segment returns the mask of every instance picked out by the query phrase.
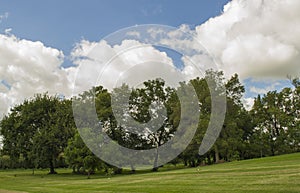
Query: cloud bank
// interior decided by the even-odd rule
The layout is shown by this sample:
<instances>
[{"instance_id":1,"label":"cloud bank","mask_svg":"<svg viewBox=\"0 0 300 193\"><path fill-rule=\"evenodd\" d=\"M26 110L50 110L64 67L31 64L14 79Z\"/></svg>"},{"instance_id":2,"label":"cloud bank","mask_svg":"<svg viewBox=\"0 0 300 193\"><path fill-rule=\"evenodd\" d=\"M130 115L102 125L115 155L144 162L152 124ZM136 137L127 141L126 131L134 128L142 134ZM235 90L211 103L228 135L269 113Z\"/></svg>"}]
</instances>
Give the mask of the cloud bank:
<instances>
[{"instance_id":1,"label":"cloud bank","mask_svg":"<svg viewBox=\"0 0 300 193\"><path fill-rule=\"evenodd\" d=\"M69 88L70 84L67 71L66 71L60 67L64 59L64 54L60 50L48 47L47 47L42 43L38 41L35 42L27 40L22 40L12 35L7 35L0 34L0 109L0 116L7 112L12 105L20 103L26 98L32 97L36 93L50 92L49 94L63 93L70 96Z\"/></svg>"},{"instance_id":2,"label":"cloud bank","mask_svg":"<svg viewBox=\"0 0 300 193\"><path fill-rule=\"evenodd\" d=\"M124 83L132 84L130 86L136 86L148 79L158 78L161 77L172 82L176 76L178 80L178 74L171 58L169 58L165 52L161 52L152 46L141 43L135 40L124 40L119 44L111 45L104 40L97 42L90 42L86 40L82 40L74 49L71 54L74 62L77 66L77 73L75 77L76 80L74 94L79 93L92 87L99 84L104 86L106 88L111 89ZM179 77L179 79L183 79Z\"/></svg>"},{"instance_id":3,"label":"cloud bank","mask_svg":"<svg viewBox=\"0 0 300 193\"><path fill-rule=\"evenodd\" d=\"M254 77L269 77L267 76L282 78L289 74L299 74L299 69L300 29L300 1L292 0L253 0L249 1L245 0L233 0L224 6L223 12L219 17L212 18L205 23L196 27L195 32L196 36L203 44L216 58L219 63L221 68L228 74L237 73L243 78Z\"/></svg>"},{"instance_id":4,"label":"cloud bank","mask_svg":"<svg viewBox=\"0 0 300 193\"><path fill-rule=\"evenodd\" d=\"M195 69L189 64L190 60L204 68L209 68L210 66L201 66L206 59L195 42L180 39L178 31L169 32L169 37L177 37L179 41L172 41L172 38L162 40L164 45L185 49L191 49L189 56L182 59L185 66L181 72L177 70L172 59L165 53L152 46L147 46L135 39L143 35L136 31L132 31L123 42L113 45L104 41L94 42L83 40L76 45L70 55L76 67L63 68L64 54L61 50L45 46L42 42L20 39L9 33L0 34L0 116L8 111L10 107L21 102L26 98L32 97L35 93L48 92L52 94L62 94L68 97L72 95L72 87L75 80L77 87L76 93L96 84L97 81L110 88L124 80L130 81L137 78L131 84L136 84L144 77L152 78L158 71L170 71L170 74L162 73L171 81L180 80L182 75L193 75ZM197 41L201 43L215 60L219 69L223 70L228 77L237 72L243 79L250 78L272 77L280 79L285 78L287 74L299 76L300 46L300 1L294 0L233 0L224 6L223 13L192 29L185 25L180 26L180 30L194 35ZM148 33L154 36L159 36L161 32L149 29ZM258 93L266 92L264 90L256 90L253 86L252 91ZM253 99L247 98L245 103L251 104ZM2 15L0 19L5 19L8 15ZM112 60L115 55L119 56ZM141 72L145 72L142 77ZM110 61L110 65L106 64Z\"/></svg>"}]
</instances>

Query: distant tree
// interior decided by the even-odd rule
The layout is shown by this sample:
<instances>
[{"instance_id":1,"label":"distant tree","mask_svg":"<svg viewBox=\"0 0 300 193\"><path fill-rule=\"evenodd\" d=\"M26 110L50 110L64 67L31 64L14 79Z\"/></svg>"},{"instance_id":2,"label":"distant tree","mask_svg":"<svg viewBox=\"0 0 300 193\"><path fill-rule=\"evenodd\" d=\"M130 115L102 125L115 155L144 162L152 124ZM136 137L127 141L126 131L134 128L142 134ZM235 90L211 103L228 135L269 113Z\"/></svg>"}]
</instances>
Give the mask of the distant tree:
<instances>
[{"instance_id":1,"label":"distant tree","mask_svg":"<svg viewBox=\"0 0 300 193\"><path fill-rule=\"evenodd\" d=\"M254 147L257 142L260 144L260 156L277 155L292 152L299 151L300 144L299 131L299 97L300 99L299 85L296 78L292 82L295 88L293 89L287 87L281 90L280 92L276 91L270 91L262 97L258 96L255 100L253 108L251 112L255 126L253 132L252 141Z\"/></svg>"}]
</instances>

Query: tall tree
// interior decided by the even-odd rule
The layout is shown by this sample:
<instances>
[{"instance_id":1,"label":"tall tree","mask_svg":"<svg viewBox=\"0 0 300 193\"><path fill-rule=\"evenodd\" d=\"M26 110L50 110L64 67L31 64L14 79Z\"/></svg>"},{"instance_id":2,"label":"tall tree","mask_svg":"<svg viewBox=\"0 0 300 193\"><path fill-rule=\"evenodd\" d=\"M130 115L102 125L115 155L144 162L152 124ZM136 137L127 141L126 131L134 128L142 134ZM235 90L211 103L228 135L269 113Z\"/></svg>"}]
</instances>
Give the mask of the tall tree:
<instances>
[{"instance_id":1,"label":"tall tree","mask_svg":"<svg viewBox=\"0 0 300 193\"><path fill-rule=\"evenodd\" d=\"M225 84L226 91L227 105L226 113L222 131L214 146L215 156L215 162L219 163L220 157L224 159L229 161L231 160L240 159L240 153L243 142L244 128L244 123L241 119L245 117L246 112L241 101L243 95L245 91L244 87L239 81L238 75L234 74Z\"/></svg>"},{"instance_id":2,"label":"tall tree","mask_svg":"<svg viewBox=\"0 0 300 193\"><path fill-rule=\"evenodd\" d=\"M141 123L146 123L151 120L151 123L142 128L141 137L147 142L143 144L143 148L155 148L156 150L153 166L153 171L157 171L158 167L159 146L160 146L167 142L173 135L178 125L178 117L175 116L179 107L179 101L174 89L167 87L162 79L157 79L144 82L144 88L134 89L130 98L130 104L131 116L136 120Z\"/></svg>"}]
</instances>

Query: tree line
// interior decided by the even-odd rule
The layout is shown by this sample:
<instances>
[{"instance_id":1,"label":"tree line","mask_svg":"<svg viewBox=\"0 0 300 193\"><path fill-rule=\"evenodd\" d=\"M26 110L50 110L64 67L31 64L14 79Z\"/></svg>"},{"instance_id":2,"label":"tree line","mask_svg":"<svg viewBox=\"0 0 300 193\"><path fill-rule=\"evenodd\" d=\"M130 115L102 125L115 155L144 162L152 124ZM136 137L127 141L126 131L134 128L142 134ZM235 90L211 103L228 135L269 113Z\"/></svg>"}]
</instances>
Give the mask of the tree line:
<instances>
[{"instance_id":1,"label":"tree line","mask_svg":"<svg viewBox=\"0 0 300 193\"><path fill-rule=\"evenodd\" d=\"M45 94L39 94L12 108L10 112L0 122L0 133L3 138L0 159L0 168L29 168L33 169L40 168L49 168L49 173L56 173L55 168L62 167L71 167L74 173L83 173L89 175L97 171L103 170L107 173L119 173L123 170L99 159L86 145L77 129L73 115L74 101L81 101L85 103L94 102L98 120L106 134L120 145L127 148L139 150L144 149L157 149L168 141L173 138L180 122L182 112L187 113L199 121L195 135L185 150L169 163L175 164L182 163L190 167L223 162L284 154L300 151L300 82L298 78L291 80L293 87L284 89L280 91L271 91L262 96L258 95L251 110L247 112L242 103L242 97L245 91L244 86L240 83L237 73L226 81L222 71L208 70L203 78L196 78L187 82L183 82L176 88L168 87L162 78L144 82L144 87L133 89L125 84L118 88L109 91L101 86L94 87L71 99L62 98ZM221 83L225 88L220 94L226 96L226 113L221 133L211 149L203 155L198 154L200 146L210 121L212 109L212 102L211 91L207 83L208 79L213 80L216 90ZM197 94L200 115L181 104L177 94L187 92L188 86L192 86ZM81 116L79 122L86 123L91 113L89 109L80 108ZM140 127L132 119L140 123L146 123L154 118L158 119L158 124L154 121L151 127ZM158 171L158 152L152 159L153 171ZM80 132L89 132L89 126ZM123 119L117 119L116 114L120 114ZM135 171L135 167L133 164L130 170ZM188 131L191 125L186 125ZM161 113L164 108L166 113ZM131 157L132 161L137 158Z\"/></svg>"}]
</instances>

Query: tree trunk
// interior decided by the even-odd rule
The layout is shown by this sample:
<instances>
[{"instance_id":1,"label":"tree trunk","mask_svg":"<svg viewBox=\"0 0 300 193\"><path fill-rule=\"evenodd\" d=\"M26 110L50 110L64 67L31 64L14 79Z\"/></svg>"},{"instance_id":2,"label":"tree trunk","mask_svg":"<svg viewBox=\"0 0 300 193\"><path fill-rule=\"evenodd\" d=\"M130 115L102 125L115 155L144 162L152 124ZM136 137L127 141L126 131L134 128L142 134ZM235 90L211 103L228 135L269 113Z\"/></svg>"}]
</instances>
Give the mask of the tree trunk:
<instances>
[{"instance_id":1,"label":"tree trunk","mask_svg":"<svg viewBox=\"0 0 300 193\"><path fill-rule=\"evenodd\" d=\"M86 178L90 179L90 175L91 171L89 169L88 172L88 177Z\"/></svg>"},{"instance_id":2,"label":"tree trunk","mask_svg":"<svg viewBox=\"0 0 300 193\"><path fill-rule=\"evenodd\" d=\"M198 166L200 166L202 161L199 155L196 162L197 167Z\"/></svg>"},{"instance_id":3,"label":"tree trunk","mask_svg":"<svg viewBox=\"0 0 300 193\"><path fill-rule=\"evenodd\" d=\"M157 144L156 151L155 158L152 171L158 171L158 146Z\"/></svg>"},{"instance_id":4,"label":"tree trunk","mask_svg":"<svg viewBox=\"0 0 300 193\"><path fill-rule=\"evenodd\" d=\"M273 139L274 134L271 133L270 140L270 141L271 155L274 156L275 156L275 145Z\"/></svg>"},{"instance_id":5,"label":"tree trunk","mask_svg":"<svg viewBox=\"0 0 300 193\"><path fill-rule=\"evenodd\" d=\"M275 156L275 149L274 145L275 147L273 140L271 143L271 155L274 156Z\"/></svg>"},{"instance_id":6,"label":"tree trunk","mask_svg":"<svg viewBox=\"0 0 300 193\"><path fill-rule=\"evenodd\" d=\"M129 164L131 165L131 172L132 174L135 173L136 169L135 171L135 168L133 164Z\"/></svg>"},{"instance_id":7,"label":"tree trunk","mask_svg":"<svg viewBox=\"0 0 300 193\"><path fill-rule=\"evenodd\" d=\"M49 174L57 174L57 172L55 170L54 166L53 159L51 159L49 160L50 164L50 170Z\"/></svg>"},{"instance_id":8,"label":"tree trunk","mask_svg":"<svg viewBox=\"0 0 300 193\"><path fill-rule=\"evenodd\" d=\"M190 160L190 167L196 167L195 161L194 158L191 162Z\"/></svg>"},{"instance_id":9,"label":"tree trunk","mask_svg":"<svg viewBox=\"0 0 300 193\"><path fill-rule=\"evenodd\" d=\"M122 168L114 168L114 174L122 174Z\"/></svg>"},{"instance_id":10,"label":"tree trunk","mask_svg":"<svg viewBox=\"0 0 300 193\"><path fill-rule=\"evenodd\" d=\"M211 155L209 154L207 154L207 164L209 165L213 164L212 160L211 159Z\"/></svg>"},{"instance_id":11,"label":"tree trunk","mask_svg":"<svg viewBox=\"0 0 300 193\"><path fill-rule=\"evenodd\" d=\"M219 163L220 160L218 147L215 145L215 163Z\"/></svg>"},{"instance_id":12,"label":"tree trunk","mask_svg":"<svg viewBox=\"0 0 300 193\"><path fill-rule=\"evenodd\" d=\"M188 166L187 160L185 158L184 161L184 166Z\"/></svg>"}]
</instances>

